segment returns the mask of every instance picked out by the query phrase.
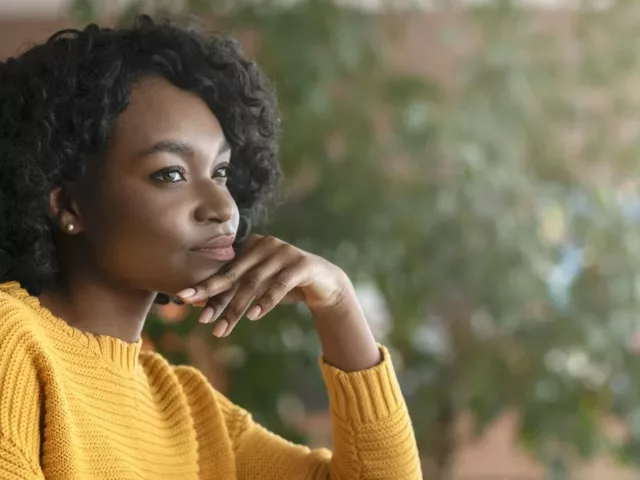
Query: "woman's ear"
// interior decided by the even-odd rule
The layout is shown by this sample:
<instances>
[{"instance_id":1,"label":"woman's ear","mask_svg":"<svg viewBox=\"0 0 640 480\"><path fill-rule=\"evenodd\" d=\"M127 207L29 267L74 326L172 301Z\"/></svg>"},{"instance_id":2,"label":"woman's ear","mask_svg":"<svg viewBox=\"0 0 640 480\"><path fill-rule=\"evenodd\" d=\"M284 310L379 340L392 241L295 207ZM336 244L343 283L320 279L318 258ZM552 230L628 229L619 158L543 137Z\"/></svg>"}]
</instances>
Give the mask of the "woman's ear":
<instances>
[{"instance_id":1,"label":"woman's ear","mask_svg":"<svg viewBox=\"0 0 640 480\"><path fill-rule=\"evenodd\" d=\"M51 191L49 205L50 214L56 225L64 232L71 235L79 233L83 230L83 223L80 216L72 186L60 186L56 187Z\"/></svg>"}]
</instances>

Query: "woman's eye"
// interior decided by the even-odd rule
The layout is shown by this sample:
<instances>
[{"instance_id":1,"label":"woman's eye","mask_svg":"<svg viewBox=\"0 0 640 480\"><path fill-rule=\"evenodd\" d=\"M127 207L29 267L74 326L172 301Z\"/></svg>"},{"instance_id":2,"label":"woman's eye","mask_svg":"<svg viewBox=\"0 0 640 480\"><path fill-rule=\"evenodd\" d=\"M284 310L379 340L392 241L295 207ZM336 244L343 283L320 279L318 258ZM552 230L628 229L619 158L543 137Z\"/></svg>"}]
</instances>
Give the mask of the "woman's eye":
<instances>
[{"instance_id":1,"label":"woman's eye","mask_svg":"<svg viewBox=\"0 0 640 480\"><path fill-rule=\"evenodd\" d=\"M158 181L165 183L175 183L186 180L185 179L184 173L183 169L177 168L166 168L152 174L151 178Z\"/></svg>"},{"instance_id":2,"label":"woman's eye","mask_svg":"<svg viewBox=\"0 0 640 480\"><path fill-rule=\"evenodd\" d=\"M226 164L218 167L214 172L213 178L222 178L226 179L229 177L231 168L230 165Z\"/></svg>"}]
</instances>

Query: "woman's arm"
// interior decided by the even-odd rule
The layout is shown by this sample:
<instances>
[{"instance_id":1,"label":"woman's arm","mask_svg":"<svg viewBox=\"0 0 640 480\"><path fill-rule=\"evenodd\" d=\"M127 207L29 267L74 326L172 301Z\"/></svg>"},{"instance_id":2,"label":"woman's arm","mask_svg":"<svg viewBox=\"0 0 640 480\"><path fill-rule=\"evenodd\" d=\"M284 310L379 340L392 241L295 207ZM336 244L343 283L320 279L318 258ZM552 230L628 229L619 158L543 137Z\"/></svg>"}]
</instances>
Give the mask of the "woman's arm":
<instances>
[{"instance_id":1,"label":"woman's arm","mask_svg":"<svg viewBox=\"0 0 640 480\"><path fill-rule=\"evenodd\" d=\"M334 445L332 458L290 444L253 423L249 415L240 415L244 423L240 434L233 441L237 448L237 461L240 478L283 478L412 480L421 478L418 453L409 416L387 351L377 345L366 321L350 280L342 270L326 260L273 237L252 236L240 256L221 273L210 278L201 284L177 294L187 303L197 303L208 300L200 320L206 323L217 321L213 332L218 336L228 336L244 314L251 320L260 320L279 303L299 301L306 303L313 315L323 350L321 365L330 400ZM282 465L274 470L264 470L265 465Z\"/></svg>"},{"instance_id":2,"label":"woman's arm","mask_svg":"<svg viewBox=\"0 0 640 480\"><path fill-rule=\"evenodd\" d=\"M400 479L412 480L422 478L419 457L411 421L387 350L376 344L350 282L347 281L346 293L332 309L312 311L323 350L323 358L320 363L329 396L333 430L334 453L328 478L337 479Z\"/></svg>"},{"instance_id":3,"label":"woman's arm","mask_svg":"<svg viewBox=\"0 0 640 480\"><path fill-rule=\"evenodd\" d=\"M42 397L39 378L42 378L35 359L39 348L35 348L34 336L29 327L35 321L32 317L24 314L22 305L4 293L0 293L0 480L40 480L45 479L39 464L40 438L39 429Z\"/></svg>"},{"instance_id":4,"label":"woman's arm","mask_svg":"<svg viewBox=\"0 0 640 480\"><path fill-rule=\"evenodd\" d=\"M0 432L0 480L44 480L43 474L38 464L27 456L10 438L2 436L2 432Z\"/></svg>"},{"instance_id":5,"label":"woman's arm","mask_svg":"<svg viewBox=\"0 0 640 480\"><path fill-rule=\"evenodd\" d=\"M233 446L238 480L259 479L263 480L298 479L321 480L418 480L422 478L414 434L406 407L400 391L388 352L380 347L382 362L370 369L348 373L338 370L321 359L320 364L330 400L333 435L333 454L325 449L314 450L288 442L254 422L250 414L232 403L220 394L216 394L217 402L221 407Z\"/></svg>"},{"instance_id":6,"label":"woman's arm","mask_svg":"<svg viewBox=\"0 0 640 480\"><path fill-rule=\"evenodd\" d=\"M366 320L352 285L347 276L343 274L344 288L334 305L322 308L312 308L311 310L322 347L324 360L331 365L344 372L353 372L373 367L381 362L381 354Z\"/></svg>"}]
</instances>

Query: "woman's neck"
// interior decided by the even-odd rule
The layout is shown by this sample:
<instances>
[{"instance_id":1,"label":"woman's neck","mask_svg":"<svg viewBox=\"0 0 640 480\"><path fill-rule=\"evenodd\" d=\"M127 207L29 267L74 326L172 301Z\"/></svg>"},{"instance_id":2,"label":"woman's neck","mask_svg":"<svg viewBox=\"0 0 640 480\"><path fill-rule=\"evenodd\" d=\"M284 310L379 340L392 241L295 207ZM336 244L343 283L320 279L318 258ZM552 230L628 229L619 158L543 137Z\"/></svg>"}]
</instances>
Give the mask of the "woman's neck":
<instances>
[{"instance_id":1,"label":"woman's neck","mask_svg":"<svg viewBox=\"0 0 640 480\"><path fill-rule=\"evenodd\" d=\"M127 342L135 342L140 338L146 317L154 301L155 294L148 292L121 289L92 278L80 278L76 277L69 280L66 287L48 291L39 297L40 303L58 317L74 328L96 335L103 335L117 338Z\"/></svg>"}]
</instances>

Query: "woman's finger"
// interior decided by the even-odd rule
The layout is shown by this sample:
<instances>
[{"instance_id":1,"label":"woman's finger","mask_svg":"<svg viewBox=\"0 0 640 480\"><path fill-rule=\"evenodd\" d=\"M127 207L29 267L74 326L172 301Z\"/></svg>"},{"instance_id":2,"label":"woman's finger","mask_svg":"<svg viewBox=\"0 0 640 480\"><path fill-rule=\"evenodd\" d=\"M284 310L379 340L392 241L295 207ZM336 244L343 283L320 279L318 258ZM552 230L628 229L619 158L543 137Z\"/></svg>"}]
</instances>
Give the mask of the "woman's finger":
<instances>
[{"instance_id":1,"label":"woman's finger","mask_svg":"<svg viewBox=\"0 0 640 480\"><path fill-rule=\"evenodd\" d=\"M228 336L232 330L248 309L255 298L263 293L269 286L273 277L285 268L287 259L279 256L274 256L245 274L239 281L236 293L234 294L233 298L226 308L222 319L227 322L228 326L223 335Z\"/></svg>"},{"instance_id":2,"label":"woman's finger","mask_svg":"<svg viewBox=\"0 0 640 480\"><path fill-rule=\"evenodd\" d=\"M208 299L200 315L199 320L200 323L210 323L214 322L230 302L237 290L237 285L232 289Z\"/></svg>"},{"instance_id":3,"label":"woman's finger","mask_svg":"<svg viewBox=\"0 0 640 480\"><path fill-rule=\"evenodd\" d=\"M240 255L237 259L226 266L219 272L197 285L182 291L177 294L185 303L193 303L209 297L213 297L223 292L230 290L239 280L243 275L265 259L273 255L278 249L287 244L273 237L260 237L252 242Z\"/></svg>"},{"instance_id":4,"label":"woman's finger","mask_svg":"<svg viewBox=\"0 0 640 480\"><path fill-rule=\"evenodd\" d=\"M257 320L261 318L265 315L283 300L287 295L290 299L295 297L300 298L300 293L292 293L293 290L307 280L309 272L305 261L303 260L277 274L264 292L258 296L247 315L252 320Z\"/></svg>"}]
</instances>

